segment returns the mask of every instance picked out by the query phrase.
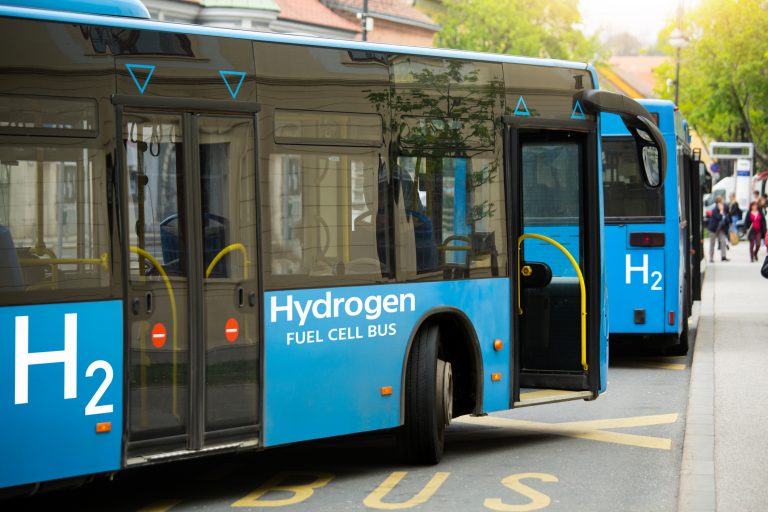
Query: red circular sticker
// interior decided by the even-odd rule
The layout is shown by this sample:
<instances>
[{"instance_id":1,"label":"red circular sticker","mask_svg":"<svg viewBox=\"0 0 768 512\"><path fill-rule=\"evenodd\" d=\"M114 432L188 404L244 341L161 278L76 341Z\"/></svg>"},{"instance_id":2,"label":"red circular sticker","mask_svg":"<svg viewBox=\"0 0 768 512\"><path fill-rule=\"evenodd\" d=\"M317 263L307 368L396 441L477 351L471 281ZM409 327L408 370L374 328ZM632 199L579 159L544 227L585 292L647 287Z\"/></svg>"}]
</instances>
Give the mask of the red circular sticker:
<instances>
[{"instance_id":1,"label":"red circular sticker","mask_svg":"<svg viewBox=\"0 0 768 512\"><path fill-rule=\"evenodd\" d=\"M154 325L151 333L152 341L153 345L157 348L161 348L166 342L167 338L167 332L165 327L162 323L158 323Z\"/></svg>"},{"instance_id":2,"label":"red circular sticker","mask_svg":"<svg viewBox=\"0 0 768 512\"><path fill-rule=\"evenodd\" d=\"M235 318L229 318L225 325L225 335L226 339L230 342L235 342L239 335L239 324Z\"/></svg>"}]
</instances>

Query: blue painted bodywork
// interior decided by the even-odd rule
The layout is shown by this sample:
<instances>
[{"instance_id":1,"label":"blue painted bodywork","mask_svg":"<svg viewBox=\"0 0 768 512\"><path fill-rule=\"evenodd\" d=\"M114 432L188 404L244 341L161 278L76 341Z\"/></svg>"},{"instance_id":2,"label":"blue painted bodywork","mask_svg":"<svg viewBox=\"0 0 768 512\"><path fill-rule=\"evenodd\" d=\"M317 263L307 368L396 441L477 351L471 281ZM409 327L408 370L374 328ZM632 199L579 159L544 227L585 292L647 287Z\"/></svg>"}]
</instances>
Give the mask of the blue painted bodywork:
<instances>
[{"instance_id":1,"label":"blue painted bodywork","mask_svg":"<svg viewBox=\"0 0 768 512\"><path fill-rule=\"evenodd\" d=\"M609 311L609 330L611 334L645 335L650 334L679 334L686 319L682 318L684 277L684 245L686 229L680 225L681 211L681 200L678 193L678 139L682 140L682 123L677 123L674 103L662 100L638 100L650 113L657 113L659 118L659 128L663 135L667 148L667 171L664 180L664 222L627 222L620 224L609 223L604 227L607 247L607 281L610 294ZM632 232L664 232L666 244L662 247L630 247L629 237ZM619 117L612 114L601 114L601 137L630 136ZM646 320L645 324L635 324L634 309L645 309ZM672 326L669 322L669 312L674 312L675 320Z\"/></svg>"},{"instance_id":2,"label":"blue painted bodywork","mask_svg":"<svg viewBox=\"0 0 768 512\"><path fill-rule=\"evenodd\" d=\"M265 294L264 421L265 447L299 441L395 427L401 424L402 412L403 376L409 343L426 313L437 309L457 311L465 315L475 330L482 359L484 384L483 409L487 412L509 409L510 395L510 281L505 278L411 284L270 292ZM380 387L392 386L392 396L381 396ZM504 341L504 348L497 352L493 347L495 338ZM303 325L300 310L305 311L309 301L313 301ZM403 307L393 306L395 299L386 297L404 298ZM501 373L502 381L491 381L491 373ZM335 302L341 299L345 301L334 311ZM352 299L349 313L343 304ZM283 309L291 303L291 313Z\"/></svg>"},{"instance_id":3,"label":"blue painted bodywork","mask_svg":"<svg viewBox=\"0 0 768 512\"><path fill-rule=\"evenodd\" d=\"M0 308L0 451L4 460L0 467L0 488L53 479L118 470L121 465L123 374L123 333L122 302L118 301L6 307ZM96 423L111 422L111 432L96 433ZM65 378L68 368L73 379L67 384ZM47 351L51 362L39 361ZM67 337L65 324L71 327ZM101 395L102 386L108 385Z\"/></svg>"},{"instance_id":4,"label":"blue painted bodywork","mask_svg":"<svg viewBox=\"0 0 768 512\"><path fill-rule=\"evenodd\" d=\"M2 0L2 4L9 6L64 11L75 13L93 14L150 19L149 12L140 0Z\"/></svg>"}]
</instances>

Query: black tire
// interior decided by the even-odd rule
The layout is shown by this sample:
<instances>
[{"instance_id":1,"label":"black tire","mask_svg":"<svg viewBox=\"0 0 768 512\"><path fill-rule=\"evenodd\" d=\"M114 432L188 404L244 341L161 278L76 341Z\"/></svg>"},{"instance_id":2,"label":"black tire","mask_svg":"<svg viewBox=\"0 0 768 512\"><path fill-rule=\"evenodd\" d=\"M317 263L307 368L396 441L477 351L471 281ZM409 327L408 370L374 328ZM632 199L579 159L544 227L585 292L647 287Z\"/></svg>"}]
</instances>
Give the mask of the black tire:
<instances>
[{"instance_id":1,"label":"black tire","mask_svg":"<svg viewBox=\"0 0 768 512\"><path fill-rule=\"evenodd\" d=\"M406 374L405 423L400 432L400 445L406 458L412 463L430 465L437 464L442 458L445 440L445 429L452 415L452 376L451 365L440 358L441 352L438 325L427 325L422 328L417 335L410 353Z\"/></svg>"}]
</instances>

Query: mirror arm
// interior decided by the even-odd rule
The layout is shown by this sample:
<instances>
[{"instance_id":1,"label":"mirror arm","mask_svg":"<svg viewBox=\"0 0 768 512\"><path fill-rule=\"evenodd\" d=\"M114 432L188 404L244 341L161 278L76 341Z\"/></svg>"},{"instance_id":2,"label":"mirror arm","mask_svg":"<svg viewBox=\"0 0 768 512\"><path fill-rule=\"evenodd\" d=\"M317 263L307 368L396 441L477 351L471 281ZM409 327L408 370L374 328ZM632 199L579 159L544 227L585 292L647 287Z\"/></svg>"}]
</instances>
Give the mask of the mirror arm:
<instances>
[{"instance_id":1,"label":"mirror arm","mask_svg":"<svg viewBox=\"0 0 768 512\"><path fill-rule=\"evenodd\" d=\"M642 155L643 147L654 146L658 148L659 164L659 184L663 183L667 164L666 147L662 133L653 121L651 115L646 108L633 99L624 95L595 89L588 89L577 94L577 98L585 110L597 115L602 112L612 113L619 115L638 145L638 157L642 163ZM653 140L653 143L643 140L637 130L639 129L646 131Z\"/></svg>"}]
</instances>

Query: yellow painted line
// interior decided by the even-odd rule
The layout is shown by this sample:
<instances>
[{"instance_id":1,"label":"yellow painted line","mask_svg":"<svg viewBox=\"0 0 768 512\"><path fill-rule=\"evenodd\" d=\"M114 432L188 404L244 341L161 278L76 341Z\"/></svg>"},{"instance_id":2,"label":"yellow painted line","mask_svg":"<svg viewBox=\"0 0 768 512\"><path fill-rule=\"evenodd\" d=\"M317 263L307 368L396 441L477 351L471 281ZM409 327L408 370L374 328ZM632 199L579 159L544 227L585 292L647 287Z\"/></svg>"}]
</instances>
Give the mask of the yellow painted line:
<instances>
[{"instance_id":1,"label":"yellow painted line","mask_svg":"<svg viewBox=\"0 0 768 512\"><path fill-rule=\"evenodd\" d=\"M669 414L632 417L611 419L591 420L572 422L556 423L555 425L568 428L597 429L628 428L649 426L675 423L679 417L677 413Z\"/></svg>"},{"instance_id":2,"label":"yellow painted line","mask_svg":"<svg viewBox=\"0 0 768 512\"><path fill-rule=\"evenodd\" d=\"M449 476L450 472L437 472L432 478L416 495L405 501L399 502L386 502L382 499L388 495L408 473L404 471L397 471L392 473L372 492L365 498L363 502L366 507L383 510L400 510L414 507L427 502L436 492L442 485Z\"/></svg>"},{"instance_id":3,"label":"yellow painted line","mask_svg":"<svg viewBox=\"0 0 768 512\"><path fill-rule=\"evenodd\" d=\"M583 426L592 422L579 422L555 424L488 416L483 417L468 417L458 418L454 421L483 426L492 426L505 429L509 428L532 433L544 433L568 437L653 449L671 450L671 439L651 436L645 436L607 431ZM667 424L677 419L677 415L658 415L647 418L642 417L630 418L621 418L613 420L595 420L594 425L603 422L611 428L627 428L663 424Z\"/></svg>"},{"instance_id":4,"label":"yellow painted line","mask_svg":"<svg viewBox=\"0 0 768 512\"><path fill-rule=\"evenodd\" d=\"M146 507L139 509L138 512L165 512L171 509L183 501L181 500L163 500L154 503Z\"/></svg>"}]
</instances>

